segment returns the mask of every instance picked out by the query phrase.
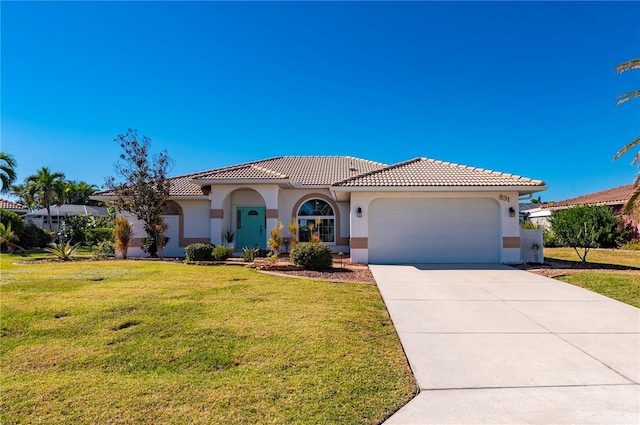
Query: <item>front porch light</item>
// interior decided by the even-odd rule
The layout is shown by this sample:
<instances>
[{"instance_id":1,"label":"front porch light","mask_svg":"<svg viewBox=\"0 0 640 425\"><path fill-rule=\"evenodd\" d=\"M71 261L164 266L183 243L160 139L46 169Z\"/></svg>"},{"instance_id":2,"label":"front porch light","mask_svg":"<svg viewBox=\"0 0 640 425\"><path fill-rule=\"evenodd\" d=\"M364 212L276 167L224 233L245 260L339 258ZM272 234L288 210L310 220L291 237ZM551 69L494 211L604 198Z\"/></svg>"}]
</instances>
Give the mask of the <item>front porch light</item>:
<instances>
[{"instance_id":1,"label":"front porch light","mask_svg":"<svg viewBox=\"0 0 640 425\"><path fill-rule=\"evenodd\" d=\"M509 207L509 217L515 217L515 211L513 207Z\"/></svg>"},{"instance_id":2,"label":"front porch light","mask_svg":"<svg viewBox=\"0 0 640 425\"><path fill-rule=\"evenodd\" d=\"M362 217L362 209L363 208L359 207L357 209L357 217Z\"/></svg>"}]
</instances>

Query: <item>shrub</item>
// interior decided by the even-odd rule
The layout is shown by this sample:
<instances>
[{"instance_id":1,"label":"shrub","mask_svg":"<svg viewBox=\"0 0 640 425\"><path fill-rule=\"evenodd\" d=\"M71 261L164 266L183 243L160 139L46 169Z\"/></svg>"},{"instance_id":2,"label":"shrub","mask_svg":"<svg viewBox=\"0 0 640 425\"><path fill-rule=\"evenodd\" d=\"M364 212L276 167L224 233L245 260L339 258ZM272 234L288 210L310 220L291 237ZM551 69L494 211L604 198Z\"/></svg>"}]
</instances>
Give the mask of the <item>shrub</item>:
<instances>
[{"instance_id":1,"label":"shrub","mask_svg":"<svg viewBox=\"0 0 640 425\"><path fill-rule=\"evenodd\" d=\"M20 238L21 233L23 233L25 229L25 220L17 214L13 212L4 209L0 209L0 222L6 226L9 225L15 234Z\"/></svg>"},{"instance_id":2,"label":"shrub","mask_svg":"<svg viewBox=\"0 0 640 425\"><path fill-rule=\"evenodd\" d=\"M110 241L102 241L93 247L93 258L103 258L115 255L115 246L114 242Z\"/></svg>"},{"instance_id":3,"label":"shrub","mask_svg":"<svg viewBox=\"0 0 640 425\"><path fill-rule=\"evenodd\" d=\"M287 228L291 235L289 242L289 249L292 250L294 246L298 243L298 234L299 226L297 221L295 217L292 217L291 221Z\"/></svg>"},{"instance_id":4,"label":"shrub","mask_svg":"<svg viewBox=\"0 0 640 425\"><path fill-rule=\"evenodd\" d=\"M117 217L115 220L115 226L113 230L115 241L115 248L122 256L125 260L127 257L128 248L130 241L134 235L134 227L132 223L122 217Z\"/></svg>"},{"instance_id":5,"label":"shrub","mask_svg":"<svg viewBox=\"0 0 640 425\"><path fill-rule=\"evenodd\" d=\"M249 248L245 247L243 250L242 254L242 258L244 262L253 262L255 258L257 250L258 249L253 248Z\"/></svg>"},{"instance_id":6,"label":"shrub","mask_svg":"<svg viewBox=\"0 0 640 425\"><path fill-rule=\"evenodd\" d=\"M291 261L295 264L303 267L309 270L321 270L330 269L332 266L332 255L331 250L328 246L318 243L298 243L293 248L290 254Z\"/></svg>"},{"instance_id":7,"label":"shrub","mask_svg":"<svg viewBox=\"0 0 640 425\"><path fill-rule=\"evenodd\" d=\"M52 254L60 260L63 261L68 261L72 259L80 245L78 244L73 245L68 241L64 243L50 243L48 248L45 249L45 251Z\"/></svg>"},{"instance_id":8,"label":"shrub","mask_svg":"<svg viewBox=\"0 0 640 425\"><path fill-rule=\"evenodd\" d=\"M53 233L43 229L42 229L32 224L27 226L22 234L17 236L20 238L21 247L22 245L24 248L45 247L53 241Z\"/></svg>"},{"instance_id":9,"label":"shrub","mask_svg":"<svg viewBox=\"0 0 640 425\"><path fill-rule=\"evenodd\" d=\"M212 255L214 260L218 261L222 261L227 259L231 257L233 255L234 249L232 248L228 248L225 246L219 245L213 249Z\"/></svg>"},{"instance_id":10,"label":"shrub","mask_svg":"<svg viewBox=\"0 0 640 425\"><path fill-rule=\"evenodd\" d=\"M558 247L562 247L562 243L561 242L555 235L552 231L546 228L543 228L543 246L546 247L553 248Z\"/></svg>"},{"instance_id":11,"label":"shrub","mask_svg":"<svg viewBox=\"0 0 640 425\"><path fill-rule=\"evenodd\" d=\"M540 226L528 220L521 220L520 223L522 229L525 230L534 230L538 228Z\"/></svg>"},{"instance_id":12,"label":"shrub","mask_svg":"<svg viewBox=\"0 0 640 425\"><path fill-rule=\"evenodd\" d=\"M209 243L196 243L188 245L185 249L185 257L187 261L213 261L213 251L215 246Z\"/></svg>"},{"instance_id":13,"label":"shrub","mask_svg":"<svg viewBox=\"0 0 640 425\"><path fill-rule=\"evenodd\" d=\"M114 234L112 228L94 228L92 229L88 229L86 233L86 241L87 245L92 246L92 247L103 241L114 241Z\"/></svg>"},{"instance_id":14,"label":"shrub","mask_svg":"<svg viewBox=\"0 0 640 425\"><path fill-rule=\"evenodd\" d=\"M629 241L620 246L620 249L625 250L640 250L640 239L633 239Z\"/></svg>"},{"instance_id":15,"label":"shrub","mask_svg":"<svg viewBox=\"0 0 640 425\"><path fill-rule=\"evenodd\" d=\"M275 252L276 256L280 253L280 249L283 242L282 238L283 224L278 220L275 228L271 229L270 234L270 238L267 243L270 248Z\"/></svg>"}]
</instances>

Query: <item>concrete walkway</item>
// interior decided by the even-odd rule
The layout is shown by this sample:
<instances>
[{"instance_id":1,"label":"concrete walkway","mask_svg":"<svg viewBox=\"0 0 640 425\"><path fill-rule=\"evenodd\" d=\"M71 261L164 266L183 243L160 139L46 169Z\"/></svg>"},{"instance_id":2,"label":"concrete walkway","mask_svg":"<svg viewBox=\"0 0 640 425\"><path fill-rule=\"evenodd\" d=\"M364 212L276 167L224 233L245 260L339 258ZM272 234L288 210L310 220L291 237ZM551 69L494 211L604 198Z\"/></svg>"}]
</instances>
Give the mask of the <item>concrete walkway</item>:
<instances>
[{"instance_id":1,"label":"concrete walkway","mask_svg":"<svg viewBox=\"0 0 640 425\"><path fill-rule=\"evenodd\" d=\"M421 391L419 395L387 420L384 424L640 424L640 310L636 308L574 286L502 265L433 265L399 266L371 265L371 269L390 314Z\"/></svg>"}]
</instances>

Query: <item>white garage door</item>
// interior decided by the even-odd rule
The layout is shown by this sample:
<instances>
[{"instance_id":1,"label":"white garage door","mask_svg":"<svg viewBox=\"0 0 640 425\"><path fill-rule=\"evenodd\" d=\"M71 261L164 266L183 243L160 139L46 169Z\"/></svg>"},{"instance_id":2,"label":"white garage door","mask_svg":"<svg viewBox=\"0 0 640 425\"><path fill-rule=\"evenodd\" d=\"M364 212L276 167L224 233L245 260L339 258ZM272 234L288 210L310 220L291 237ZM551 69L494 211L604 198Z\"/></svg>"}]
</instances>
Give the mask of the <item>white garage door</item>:
<instances>
[{"instance_id":1,"label":"white garage door","mask_svg":"<svg viewBox=\"0 0 640 425\"><path fill-rule=\"evenodd\" d=\"M376 199L369 206L369 235L368 242L370 263L404 264L411 263L500 263L499 238L499 205L494 199Z\"/></svg>"}]
</instances>

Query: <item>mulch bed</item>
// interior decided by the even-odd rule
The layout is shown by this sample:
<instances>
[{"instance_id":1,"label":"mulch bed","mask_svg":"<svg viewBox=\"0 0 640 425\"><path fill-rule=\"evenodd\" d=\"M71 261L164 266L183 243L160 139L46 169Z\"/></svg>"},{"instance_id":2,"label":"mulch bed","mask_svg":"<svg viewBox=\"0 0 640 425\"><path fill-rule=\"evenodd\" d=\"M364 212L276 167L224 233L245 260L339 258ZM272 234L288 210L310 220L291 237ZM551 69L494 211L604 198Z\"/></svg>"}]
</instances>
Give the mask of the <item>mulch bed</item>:
<instances>
[{"instance_id":1,"label":"mulch bed","mask_svg":"<svg viewBox=\"0 0 640 425\"><path fill-rule=\"evenodd\" d=\"M337 282L355 282L376 284L375 280L367 265L352 263L347 254L341 256L338 254L333 254L333 264L331 269L320 271L302 270L292 265L287 255L281 255L276 266L272 266L266 261L257 260L257 269L272 273L288 276L322 280Z\"/></svg>"},{"instance_id":2,"label":"mulch bed","mask_svg":"<svg viewBox=\"0 0 640 425\"><path fill-rule=\"evenodd\" d=\"M640 268L608 264L590 263L584 263L573 261L550 259L545 259L545 264L529 264L517 265L514 267L540 275L553 278L560 276L581 273L612 273L635 274L640 274Z\"/></svg>"}]
</instances>

